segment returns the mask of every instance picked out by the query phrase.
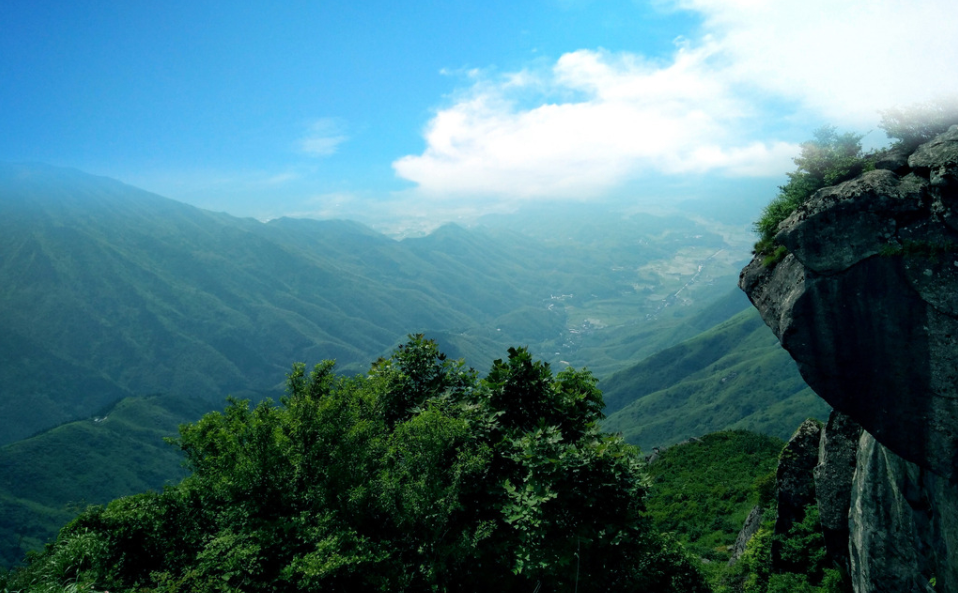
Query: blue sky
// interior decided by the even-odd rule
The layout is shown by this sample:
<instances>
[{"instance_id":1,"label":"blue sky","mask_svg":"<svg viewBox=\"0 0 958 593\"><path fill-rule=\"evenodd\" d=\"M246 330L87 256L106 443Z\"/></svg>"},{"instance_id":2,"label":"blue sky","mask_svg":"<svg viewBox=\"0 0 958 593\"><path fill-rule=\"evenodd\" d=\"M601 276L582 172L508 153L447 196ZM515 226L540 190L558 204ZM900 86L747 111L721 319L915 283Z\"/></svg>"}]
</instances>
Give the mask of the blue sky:
<instances>
[{"instance_id":1,"label":"blue sky","mask_svg":"<svg viewBox=\"0 0 958 593\"><path fill-rule=\"evenodd\" d=\"M875 129L880 108L923 100L958 89L958 18L950 0L801 0L552 0L460 2L351 1L345 2L83 1L11 0L0 7L0 160L48 162L112 177L199 206L262 219L284 215L381 219L413 215L452 218L534 202L578 200L655 202L727 192L739 181L751 191L775 191L803 139L824 122L864 132Z\"/></svg>"}]
</instances>

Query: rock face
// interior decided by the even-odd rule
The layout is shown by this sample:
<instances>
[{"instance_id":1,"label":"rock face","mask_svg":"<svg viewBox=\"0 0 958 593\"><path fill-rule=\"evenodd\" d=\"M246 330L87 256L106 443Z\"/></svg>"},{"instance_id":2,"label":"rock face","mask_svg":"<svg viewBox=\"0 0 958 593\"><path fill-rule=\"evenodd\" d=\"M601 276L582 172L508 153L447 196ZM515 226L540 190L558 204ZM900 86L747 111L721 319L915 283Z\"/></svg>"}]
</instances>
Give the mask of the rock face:
<instances>
[{"instance_id":1,"label":"rock face","mask_svg":"<svg viewBox=\"0 0 958 593\"><path fill-rule=\"evenodd\" d=\"M954 517L958 512L958 224L958 125L918 148L903 163L904 155L892 155L882 167L838 186L822 189L780 225L776 238L790 253L771 270L757 257L741 272L740 285L795 360L807 383L832 406L866 430L859 446L849 522L852 540L851 559L857 591L921 591L934 575L937 591L956 591L958 567L956 539ZM904 530L879 545L877 534L896 529ZM875 577L885 569L902 577L893 587L889 576ZM840 516L827 518L831 527L839 529Z\"/></svg>"},{"instance_id":2,"label":"rock face","mask_svg":"<svg viewBox=\"0 0 958 593\"><path fill-rule=\"evenodd\" d=\"M805 517L807 506L815 502L815 492L814 483L810 478L818 461L821 436L821 426L817 421L810 419L802 423L787 443L781 454L776 475L776 483L778 495L778 512L774 531L775 535L784 537L795 523L801 522ZM773 569L782 572L794 571L782 558L782 539L774 538L772 544L771 552Z\"/></svg>"},{"instance_id":3,"label":"rock face","mask_svg":"<svg viewBox=\"0 0 958 593\"><path fill-rule=\"evenodd\" d=\"M761 526L764 511L761 506L756 506L751 509L737 538L730 551L730 559L727 566L733 566L744 553L747 545L749 541L758 531Z\"/></svg>"},{"instance_id":4,"label":"rock face","mask_svg":"<svg viewBox=\"0 0 958 593\"><path fill-rule=\"evenodd\" d=\"M901 458L882 446L869 433L863 433L858 450L858 466L855 472L852 493L850 546L851 572L855 591L958 591L955 567L958 534L956 490L940 477ZM936 583L934 590L930 585L933 578Z\"/></svg>"},{"instance_id":5,"label":"rock face","mask_svg":"<svg viewBox=\"0 0 958 593\"><path fill-rule=\"evenodd\" d=\"M822 433L818 454L818 463L813 472L816 494L827 553L836 563L847 571L850 567L849 560L849 525L848 520L857 455L862 429L856 422L846 415L833 411Z\"/></svg>"}]
</instances>

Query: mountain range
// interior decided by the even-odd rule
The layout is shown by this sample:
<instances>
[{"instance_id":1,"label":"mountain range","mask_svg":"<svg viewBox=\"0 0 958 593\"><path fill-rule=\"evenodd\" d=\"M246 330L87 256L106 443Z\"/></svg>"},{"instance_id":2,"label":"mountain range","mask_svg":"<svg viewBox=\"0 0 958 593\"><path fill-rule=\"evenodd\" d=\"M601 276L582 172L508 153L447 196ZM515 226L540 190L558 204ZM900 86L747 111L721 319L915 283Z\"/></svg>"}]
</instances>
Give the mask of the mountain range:
<instances>
[{"instance_id":1,"label":"mountain range","mask_svg":"<svg viewBox=\"0 0 958 593\"><path fill-rule=\"evenodd\" d=\"M412 333L426 333L448 354L484 371L512 345L527 345L533 354L555 366L589 367L599 378L606 400L606 426L647 449L733 425L787 438L799 417L828 413L803 384L794 365L734 286L750 240L747 230L676 215L625 214L582 205L562 211L532 210L482 219L471 227L448 224L425 236L396 240L355 222L279 218L265 222L201 210L119 182L74 170L34 164L0 164L0 403L0 504L5 521L0 527L0 554L7 565L50 537L78 507L165 484L182 476L177 454L161 441L181 424L222 406L227 394L242 398L278 397L291 363L336 359L338 373L357 374Z\"/></svg>"}]
</instances>

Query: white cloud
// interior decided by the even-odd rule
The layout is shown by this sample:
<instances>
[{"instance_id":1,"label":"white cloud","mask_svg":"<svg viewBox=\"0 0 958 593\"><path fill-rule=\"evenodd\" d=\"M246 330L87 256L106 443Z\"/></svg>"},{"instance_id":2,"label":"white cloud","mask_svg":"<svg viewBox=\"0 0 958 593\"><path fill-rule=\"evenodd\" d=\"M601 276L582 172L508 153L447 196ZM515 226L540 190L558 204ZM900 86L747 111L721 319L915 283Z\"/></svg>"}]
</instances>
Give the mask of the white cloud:
<instances>
[{"instance_id":1,"label":"white cloud","mask_svg":"<svg viewBox=\"0 0 958 593\"><path fill-rule=\"evenodd\" d=\"M778 122L794 117L813 126L827 121L849 128L875 126L879 109L929 98L958 88L958 40L958 18L945 0L842 0L675 0L677 8L697 11L704 17L703 35L695 40L677 39L675 52L667 61L654 61L635 54L588 50L566 53L547 69L519 71L493 77L470 73L471 85L454 96L450 105L438 110L424 132L427 146L423 154L406 156L392 163L398 176L417 184L416 193L423 196L450 196L550 198L598 196L648 174L677 175L715 173L730 176L780 175L791 167L798 146L775 135Z\"/></svg>"},{"instance_id":2,"label":"white cloud","mask_svg":"<svg viewBox=\"0 0 958 593\"><path fill-rule=\"evenodd\" d=\"M504 77L500 82L480 81L453 105L439 111L426 129L427 150L421 155L404 157L393 164L398 175L417 183L423 193L437 195L460 194L558 198L595 196L639 175L650 171L678 174L718 171L741 173L780 173L796 147L779 143L739 142L732 123L751 114L750 106L708 71L716 49L710 43L694 49L679 48L672 63L662 66L633 55L584 50L563 55L548 72L535 77L529 73ZM554 96L573 95L578 99L564 102L542 102L532 107L522 107L524 93L544 90Z\"/></svg>"},{"instance_id":3,"label":"white cloud","mask_svg":"<svg viewBox=\"0 0 958 593\"><path fill-rule=\"evenodd\" d=\"M344 133L345 125L341 120L334 118L322 118L311 123L305 137L300 140L299 146L302 151L313 156L322 157L333 155L338 150L338 146L350 138Z\"/></svg>"},{"instance_id":4,"label":"white cloud","mask_svg":"<svg viewBox=\"0 0 958 593\"><path fill-rule=\"evenodd\" d=\"M315 194L302 201L300 210L287 213L288 216L295 217L326 219L355 217L356 213L360 213L364 210L369 208L367 201L350 192L328 192L330 193Z\"/></svg>"},{"instance_id":5,"label":"white cloud","mask_svg":"<svg viewBox=\"0 0 958 593\"><path fill-rule=\"evenodd\" d=\"M952 0L677 0L677 6L699 12L705 17L707 30L716 38L729 64L726 74L731 84L753 86L777 95L798 100L828 118L857 125L873 125L877 120L876 111L893 106L927 100L942 95L958 92L958 36L958 14Z\"/></svg>"}]
</instances>

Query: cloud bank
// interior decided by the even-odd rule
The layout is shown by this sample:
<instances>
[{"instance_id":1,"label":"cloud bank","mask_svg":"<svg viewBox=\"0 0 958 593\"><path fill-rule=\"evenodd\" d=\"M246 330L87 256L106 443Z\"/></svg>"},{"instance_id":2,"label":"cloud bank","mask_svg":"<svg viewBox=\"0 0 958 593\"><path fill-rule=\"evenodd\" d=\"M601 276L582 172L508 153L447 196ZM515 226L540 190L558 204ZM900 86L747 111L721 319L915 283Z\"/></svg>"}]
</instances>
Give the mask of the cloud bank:
<instances>
[{"instance_id":1,"label":"cloud bank","mask_svg":"<svg viewBox=\"0 0 958 593\"><path fill-rule=\"evenodd\" d=\"M673 9L699 12L703 20L702 34L694 40L679 39L670 60L657 61L632 53L583 50L566 53L547 67L493 76L472 72L469 85L452 96L450 104L438 110L425 129L426 147L422 154L405 156L392 163L397 176L417 184L416 193L423 197L587 198L607 194L631 180L651 175L684 176L710 173L735 177L776 176L793 167L790 159L799 152L794 138L781 139L783 122L811 128L826 122L864 131L876 125L882 108L924 100L958 90L958 43L953 32L958 30L958 16L946 1L834 0L675 0Z\"/></svg>"}]
</instances>

